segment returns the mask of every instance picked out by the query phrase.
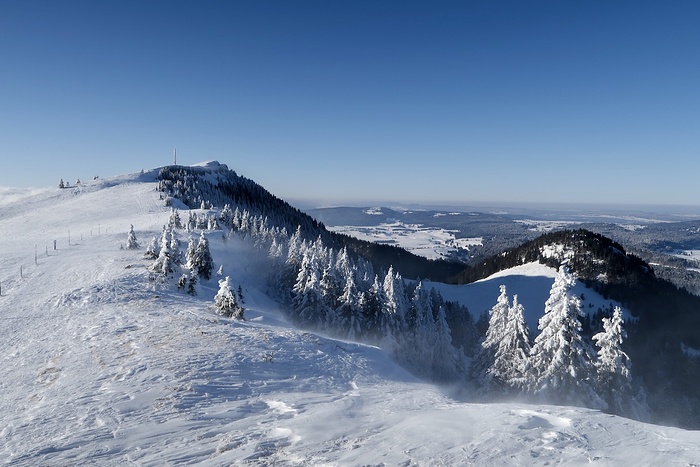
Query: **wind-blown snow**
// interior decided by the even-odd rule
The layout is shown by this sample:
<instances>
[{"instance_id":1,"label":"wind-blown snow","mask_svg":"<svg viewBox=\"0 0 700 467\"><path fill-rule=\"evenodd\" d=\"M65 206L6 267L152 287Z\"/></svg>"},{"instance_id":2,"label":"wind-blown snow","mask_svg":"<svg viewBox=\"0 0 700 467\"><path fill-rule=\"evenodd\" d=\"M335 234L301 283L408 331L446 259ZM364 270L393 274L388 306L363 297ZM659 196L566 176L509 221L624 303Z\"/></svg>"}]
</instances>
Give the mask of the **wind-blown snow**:
<instances>
[{"instance_id":1,"label":"wind-blown snow","mask_svg":"<svg viewBox=\"0 0 700 467\"><path fill-rule=\"evenodd\" d=\"M10 204L20 200L31 196L49 190L46 188L4 187L0 186L0 205Z\"/></svg>"},{"instance_id":2,"label":"wind-blown snow","mask_svg":"<svg viewBox=\"0 0 700 467\"><path fill-rule=\"evenodd\" d=\"M0 377L0 462L7 465L270 465L584 465L690 465L700 460L700 433L639 423L587 409L519 404L469 404L454 397L458 388L439 388L420 381L390 361L380 349L326 338L296 329L286 321L277 306L263 291L260 257L244 242L233 238L224 243L219 233L209 233L212 255L235 285L241 283L246 299L246 321L239 322L217 317L211 307L218 277L203 282L196 298L149 282L142 250L121 250L131 223L142 245L159 232L169 215L154 189L153 173L101 180L80 189L52 190L0 208ZM517 277L539 279L526 267ZM478 284L491 284L511 276L502 276Z\"/></svg>"}]
</instances>

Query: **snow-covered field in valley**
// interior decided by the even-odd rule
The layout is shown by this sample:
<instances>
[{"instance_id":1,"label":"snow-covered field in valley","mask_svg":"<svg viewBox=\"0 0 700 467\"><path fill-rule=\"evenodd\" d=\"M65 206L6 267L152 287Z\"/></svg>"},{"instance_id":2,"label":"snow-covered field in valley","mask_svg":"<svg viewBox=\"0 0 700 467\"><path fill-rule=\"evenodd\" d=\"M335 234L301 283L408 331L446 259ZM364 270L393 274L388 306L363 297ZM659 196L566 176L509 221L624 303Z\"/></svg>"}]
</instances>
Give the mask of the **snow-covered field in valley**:
<instances>
[{"instance_id":1,"label":"snow-covered field in valley","mask_svg":"<svg viewBox=\"0 0 700 467\"><path fill-rule=\"evenodd\" d=\"M445 229L393 221L389 223L384 223L374 226L329 226L328 229L337 232L371 242L389 244L398 246L414 254L431 259L442 259L450 257L450 253L460 249L468 251L470 247L482 245L482 238L477 237L471 238L456 238L453 231ZM373 214L376 212L367 212Z\"/></svg>"},{"instance_id":2,"label":"snow-covered field in valley","mask_svg":"<svg viewBox=\"0 0 700 467\"><path fill-rule=\"evenodd\" d=\"M208 232L213 259L245 294L245 322L218 317L211 308L219 277L200 283L197 297L150 280L143 248L153 236L159 235L170 213L159 198L152 173L96 181L80 188L52 190L0 205L0 414L0 463L7 465L249 465L481 465L700 465L700 433L642 423L586 409L514 403L470 404L464 388L435 386L419 380L392 362L380 348L331 339L293 328L284 317L276 303L267 296L259 254L237 237L224 241L220 232ZM139 250L122 249L131 223L142 246ZM187 234L179 232L182 244Z\"/></svg>"}]
</instances>

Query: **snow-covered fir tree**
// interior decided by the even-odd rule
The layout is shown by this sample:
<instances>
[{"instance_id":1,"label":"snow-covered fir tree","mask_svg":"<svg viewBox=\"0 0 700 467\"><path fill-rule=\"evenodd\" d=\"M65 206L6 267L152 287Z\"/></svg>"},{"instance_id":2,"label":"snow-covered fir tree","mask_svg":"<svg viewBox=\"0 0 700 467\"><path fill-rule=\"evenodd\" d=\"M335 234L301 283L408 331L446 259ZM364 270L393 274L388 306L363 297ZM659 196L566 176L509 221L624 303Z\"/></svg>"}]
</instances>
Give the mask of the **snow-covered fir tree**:
<instances>
[{"instance_id":1,"label":"snow-covered fir tree","mask_svg":"<svg viewBox=\"0 0 700 467\"><path fill-rule=\"evenodd\" d=\"M497 380L505 393L511 394L526 389L526 374L530 349L529 332L524 317L524 307L518 302L518 296L514 294L512 304L509 308L503 335L497 347L493 363L488 371L493 380Z\"/></svg>"},{"instance_id":2,"label":"snow-covered fir tree","mask_svg":"<svg viewBox=\"0 0 700 467\"><path fill-rule=\"evenodd\" d=\"M195 260L195 255L197 248L197 244L192 236L189 236L188 240L188 244L185 255L185 267L188 269L193 270L197 267L194 262Z\"/></svg>"},{"instance_id":3,"label":"snow-covered fir tree","mask_svg":"<svg viewBox=\"0 0 700 467\"><path fill-rule=\"evenodd\" d=\"M136 249L140 248L140 246L138 242L134 231L133 224L130 227L127 238L126 247L128 249Z\"/></svg>"},{"instance_id":4,"label":"snow-covered fir tree","mask_svg":"<svg viewBox=\"0 0 700 467\"><path fill-rule=\"evenodd\" d=\"M306 326L319 326L326 321L325 311L326 309L321 296L321 289L319 273L319 260L315 250L310 249L303 253L302 263L300 267L296 282L292 290L294 296L292 304L293 309L299 323Z\"/></svg>"},{"instance_id":5,"label":"snow-covered fir tree","mask_svg":"<svg viewBox=\"0 0 700 467\"><path fill-rule=\"evenodd\" d=\"M169 220L169 224L172 228L176 229L180 229L183 227L182 224L181 218L177 209L173 208L171 210L171 214Z\"/></svg>"},{"instance_id":6,"label":"snow-covered fir tree","mask_svg":"<svg viewBox=\"0 0 700 467\"><path fill-rule=\"evenodd\" d=\"M176 263L175 258L179 257L179 243L175 240L173 242L174 234L170 224L165 225L161 236L159 254L150 268L153 271L166 276L174 271L173 267Z\"/></svg>"},{"instance_id":7,"label":"snow-covered fir tree","mask_svg":"<svg viewBox=\"0 0 700 467\"><path fill-rule=\"evenodd\" d=\"M177 288L180 290L184 290L186 288L187 282L187 278L188 278L187 274L183 273L178 280L177 284Z\"/></svg>"},{"instance_id":8,"label":"snow-covered fir tree","mask_svg":"<svg viewBox=\"0 0 700 467\"><path fill-rule=\"evenodd\" d=\"M391 318L386 322L392 325L383 331L387 334L391 334L398 335L406 330L406 317L408 310L408 306L404 284L403 280L400 274L395 271L391 265L384 278L383 285L385 303L382 311Z\"/></svg>"},{"instance_id":9,"label":"snow-covered fir tree","mask_svg":"<svg viewBox=\"0 0 700 467\"><path fill-rule=\"evenodd\" d=\"M219 215L219 220L221 224L229 228L231 228L233 216L233 212L231 209L230 204L226 203L221 211Z\"/></svg>"},{"instance_id":10,"label":"snow-covered fir tree","mask_svg":"<svg viewBox=\"0 0 700 467\"><path fill-rule=\"evenodd\" d=\"M144 254L144 258L149 259L155 259L158 257L160 250L158 241L158 237L154 236L148 245Z\"/></svg>"},{"instance_id":11,"label":"snow-covered fir tree","mask_svg":"<svg viewBox=\"0 0 700 467\"><path fill-rule=\"evenodd\" d=\"M538 328L541 332L535 339L530 355L528 373L528 385L531 390L552 402L580 404L590 407L600 407L605 404L595 392L595 368L592 361L593 349L581 336L581 324L578 317L582 315L580 298L570 292L576 280L563 263L558 272L550 291L550 295L545 304L544 315L540 318Z\"/></svg>"},{"instance_id":12,"label":"snow-covered fir tree","mask_svg":"<svg viewBox=\"0 0 700 467\"><path fill-rule=\"evenodd\" d=\"M506 332L506 327L509 316L510 305L505 284L499 287L500 292L496 303L489 311L489 322L485 337L481 344L479 351L473 361L471 371L472 376L480 389L481 393L489 393L494 390L503 388L503 382L500 378L498 373L492 370L495 360L498 348Z\"/></svg>"},{"instance_id":13,"label":"snow-covered fir tree","mask_svg":"<svg viewBox=\"0 0 700 467\"><path fill-rule=\"evenodd\" d=\"M335 311L336 321L330 325L343 331L348 339L353 340L358 339L360 335L359 318L361 309L358 298L359 294L353 273L348 273L346 277L345 283L342 290L342 293L338 300L338 306Z\"/></svg>"},{"instance_id":14,"label":"snow-covered fir tree","mask_svg":"<svg viewBox=\"0 0 700 467\"><path fill-rule=\"evenodd\" d=\"M630 400L632 393L631 361L627 354L622 350L622 343L626 335L623 325L622 312L620 307L615 307L611 318L602 318L603 330L592 337L599 349L596 364L598 375L598 391L607 403L609 410L615 413L626 413L630 408Z\"/></svg>"},{"instance_id":15,"label":"snow-covered fir tree","mask_svg":"<svg viewBox=\"0 0 700 467\"><path fill-rule=\"evenodd\" d=\"M180 250L180 243L177 237L175 230L171 228L169 232L169 241L170 259L173 264L182 264L182 254Z\"/></svg>"},{"instance_id":16,"label":"snow-covered fir tree","mask_svg":"<svg viewBox=\"0 0 700 467\"><path fill-rule=\"evenodd\" d=\"M384 300L384 291L377 275L375 275L371 286L361 293L359 304L361 308L362 317L361 322L362 324L361 329L363 337L367 342L379 343L385 335L383 329L385 320L382 311Z\"/></svg>"},{"instance_id":17,"label":"snow-covered fir tree","mask_svg":"<svg viewBox=\"0 0 700 467\"><path fill-rule=\"evenodd\" d=\"M226 275L225 279L219 280L219 289L214 298L214 301L217 312L223 316L230 317L237 319L244 319L244 308L238 304L236 297L231 287L230 277Z\"/></svg>"},{"instance_id":18,"label":"snow-covered fir tree","mask_svg":"<svg viewBox=\"0 0 700 467\"><path fill-rule=\"evenodd\" d=\"M192 270L196 270L199 276L208 281L211 277L214 266L213 260L209 248L209 243L203 231L202 231L194 253L190 262L188 260L188 265Z\"/></svg>"},{"instance_id":19,"label":"snow-covered fir tree","mask_svg":"<svg viewBox=\"0 0 700 467\"><path fill-rule=\"evenodd\" d=\"M190 271L188 278L187 285L187 293L192 296L197 295L196 289L197 279L197 275L194 271Z\"/></svg>"},{"instance_id":20,"label":"snow-covered fir tree","mask_svg":"<svg viewBox=\"0 0 700 467\"><path fill-rule=\"evenodd\" d=\"M186 230L189 232L194 231L197 227L197 216L195 212L193 211L189 211L188 215L188 219L186 225Z\"/></svg>"},{"instance_id":21,"label":"snow-covered fir tree","mask_svg":"<svg viewBox=\"0 0 700 467\"><path fill-rule=\"evenodd\" d=\"M445 307L440 297L435 297L437 309L437 313L434 317L435 321L435 330L433 343L432 362L430 362L431 373L431 377L438 380L445 381L453 380L463 373L465 366L461 363L462 359L456 348L452 344L452 339L450 329L446 318Z\"/></svg>"}]
</instances>

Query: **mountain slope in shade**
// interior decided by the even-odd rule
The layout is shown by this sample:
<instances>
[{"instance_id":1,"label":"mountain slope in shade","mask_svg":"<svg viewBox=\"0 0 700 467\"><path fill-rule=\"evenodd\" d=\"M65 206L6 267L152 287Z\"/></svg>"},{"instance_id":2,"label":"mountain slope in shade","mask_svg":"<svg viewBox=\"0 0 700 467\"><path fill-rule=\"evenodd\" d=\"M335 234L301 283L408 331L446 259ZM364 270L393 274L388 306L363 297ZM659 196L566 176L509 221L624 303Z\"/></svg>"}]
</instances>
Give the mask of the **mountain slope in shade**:
<instances>
[{"instance_id":1,"label":"mountain slope in shade","mask_svg":"<svg viewBox=\"0 0 700 467\"><path fill-rule=\"evenodd\" d=\"M390 361L379 348L330 339L293 328L266 293L260 256L247 243L235 238L223 241L219 232L208 233L215 262L245 292L246 321L240 322L218 317L211 308L218 278L201 282L195 297L149 281L143 250L122 250L131 223L142 246L160 232L170 213L159 198L155 180L146 174L97 181L94 185L40 194L0 208L0 335L0 414L0 462L6 465L293 465L542 465L556 463L576 465L632 465L695 464L700 460L700 433L641 423L587 409L521 404L468 404L454 397L454 388L440 388L420 381Z\"/></svg>"}]
</instances>

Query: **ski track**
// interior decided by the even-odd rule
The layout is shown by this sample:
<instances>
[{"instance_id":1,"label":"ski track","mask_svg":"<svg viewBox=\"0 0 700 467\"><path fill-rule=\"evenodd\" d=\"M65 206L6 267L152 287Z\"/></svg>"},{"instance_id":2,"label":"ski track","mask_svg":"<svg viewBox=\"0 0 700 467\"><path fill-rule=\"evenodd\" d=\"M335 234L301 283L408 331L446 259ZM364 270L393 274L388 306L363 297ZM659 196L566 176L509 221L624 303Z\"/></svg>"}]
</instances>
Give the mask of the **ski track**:
<instances>
[{"instance_id":1,"label":"ski track","mask_svg":"<svg viewBox=\"0 0 700 467\"><path fill-rule=\"evenodd\" d=\"M0 376L0 463L7 465L258 465L306 466L327 465L488 465L700 465L700 433L640 423L586 409L516 404L467 404L450 398L451 389L426 385L389 361L379 348L331 339L292 328L280 314L254 273L260 262L254 255L245 257L243 244L229 239L227 246L212 241L213 252L233 251L226 273L240 278L248 298L247 321L237 322L217 317L208 305L215 291L216 278L202 285L202 296L193 297L149 281L142 251L120 250L131 222L144 246L169 216L150 184L116 180L76 190L42 194L18 204L28 208L17 216L18 203L0 207L0 256L2 260L0 308ZM34 245L49 245L71 227L72 242L59 242L59 249L41 249L34 265Z\"/></svg>"}]
</instances>

